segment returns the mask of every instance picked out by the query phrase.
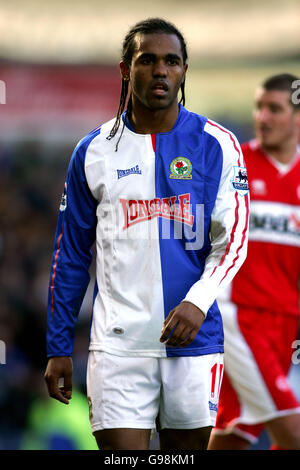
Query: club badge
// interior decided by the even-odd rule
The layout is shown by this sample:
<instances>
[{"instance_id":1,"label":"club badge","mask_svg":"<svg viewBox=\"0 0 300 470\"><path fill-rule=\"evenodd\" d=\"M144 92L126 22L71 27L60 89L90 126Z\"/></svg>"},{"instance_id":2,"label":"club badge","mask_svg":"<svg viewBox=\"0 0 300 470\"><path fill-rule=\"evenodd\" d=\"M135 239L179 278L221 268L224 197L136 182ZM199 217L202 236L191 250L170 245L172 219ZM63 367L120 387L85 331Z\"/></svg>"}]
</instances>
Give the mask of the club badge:
<instances>
[{"instance_id":1,"label":"club badge","mask_svg":"<svg viewBox=\"0 0 300 470\"><path fill-rule=\"evenodd\" d=\"M189 159L185 157L178 157L174 159L173 159L170 165L170 173L169 177L173 179L192 179L192 165Z\"/></svg>"}]
</instances>

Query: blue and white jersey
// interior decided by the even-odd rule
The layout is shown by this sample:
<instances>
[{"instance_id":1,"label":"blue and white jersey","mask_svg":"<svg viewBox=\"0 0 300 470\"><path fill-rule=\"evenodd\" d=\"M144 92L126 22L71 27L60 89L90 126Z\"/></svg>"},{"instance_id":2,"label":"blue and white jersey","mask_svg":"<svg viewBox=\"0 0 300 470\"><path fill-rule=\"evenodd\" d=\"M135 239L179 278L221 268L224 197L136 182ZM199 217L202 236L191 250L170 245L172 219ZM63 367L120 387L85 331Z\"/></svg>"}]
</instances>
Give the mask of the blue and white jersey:
<instances>
[{"instance_id":1,"label":"blue and white jersey","mask_svg":"<svg viewBox=\"0 0 300 470\"><path fill-rule=\"evenodd\" d=\"M239 144L233 134L221 126L180 106L178 118L171 132L149 135L137 134L126 124L116 152L116 145L122 129L122 124L115 138L107 139L115 121L113 120L96 129L79 142L71 158L57 223L49 288L47 334L47 352L49 357L72 355L75 323L90 279L89 268L92 260L91 247L96 241L96 281L90 335L90 350L100 350L120 356L189 356L223 352L223 329L221 316L215 299L233 278L245 259L247 248L249 200L243 157ZM205 319L195 340L185 348L169 348L159 341L164 320L172 309L184 300L191 302L204 311Z\"/></svg>"}]
</instances>

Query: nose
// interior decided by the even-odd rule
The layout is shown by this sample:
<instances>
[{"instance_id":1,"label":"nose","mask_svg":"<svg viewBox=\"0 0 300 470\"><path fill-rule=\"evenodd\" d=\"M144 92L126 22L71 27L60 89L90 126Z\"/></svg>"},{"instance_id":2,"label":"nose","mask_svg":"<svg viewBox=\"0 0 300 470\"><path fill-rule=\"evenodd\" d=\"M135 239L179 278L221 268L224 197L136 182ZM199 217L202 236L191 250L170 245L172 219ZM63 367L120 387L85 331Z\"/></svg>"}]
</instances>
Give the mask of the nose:
<instances>
[{"instance_id":1,"label":"nose","mask_svg":"<svg viewBox=\"0 0 300 470\"><path fill-rule=\"evenodd\" d=\"M153 76L156 77L166 77L167 73L167 68L165 63L163 60L159 60L155 62L153 69Z\"/></svg>"},{"instance_id":2,"label":"nose","mask_svg":"<svg viewBox=\"0 0 300 470\"><path fill-rule=\"evenodd\" d=\"M267 108L266 107L262 107L258 109L256 109L255 114L255 116L256 120L262 123L266 123L269 120L270 114Z\"/></svg>"}]
</instances>

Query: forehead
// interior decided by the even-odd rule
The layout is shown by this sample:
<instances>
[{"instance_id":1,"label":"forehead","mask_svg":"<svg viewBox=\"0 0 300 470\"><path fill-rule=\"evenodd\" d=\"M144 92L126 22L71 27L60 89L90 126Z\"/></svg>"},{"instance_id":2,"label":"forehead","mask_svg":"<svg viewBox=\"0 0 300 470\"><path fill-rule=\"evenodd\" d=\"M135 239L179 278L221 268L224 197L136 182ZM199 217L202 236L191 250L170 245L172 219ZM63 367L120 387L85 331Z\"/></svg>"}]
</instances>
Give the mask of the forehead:
<instances>
[{"instance_id":1,"label":"forehead","mask_svg":"<svg viewBox=\"0 0 300 470\"><path fill-rule=\"evenodd\" d=\"M291 105L290 100L291 100L291 96L289 92L288 91L278 90L267 90L262 87L260 87L256 89L254 98L256 103L275 104L286 106Z\"/></svg>"},{"instance_id":2,"label":"forehead","mask_svg":"<svg viewBox=\"0 0 300 470\"><path fill-rule=\"evenodd\" d=\"M175 34L157 33L151 34L137 34L135 37L135 51L134 56L140 55L145 53L149 53L159 55L175 54L182 58L182 53L181 44L179 38Z\"/></svg>"}]
</instances>

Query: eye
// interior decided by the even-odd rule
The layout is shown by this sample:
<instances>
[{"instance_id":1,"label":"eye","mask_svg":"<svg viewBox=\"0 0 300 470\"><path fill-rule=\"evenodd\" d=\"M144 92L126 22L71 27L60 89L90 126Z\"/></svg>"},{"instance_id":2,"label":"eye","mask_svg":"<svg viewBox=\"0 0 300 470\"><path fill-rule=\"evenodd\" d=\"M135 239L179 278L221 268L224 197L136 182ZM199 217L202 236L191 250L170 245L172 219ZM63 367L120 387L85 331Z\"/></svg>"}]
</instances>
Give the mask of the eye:
<instances>
[{"instance_id":1,"label":"eye","mask_svg":"<svg viewBox=\"0 0 300 470\"><path fill-rule=\"evenodd\" d=\"M276 113L278 113L282 111L282 108L280 106L273 104L275 105L270 105L269 109L270 109L271 112L275 114Z\"/></svg>"},{"instance_id":2,"label":"eye","mask_svg":"<svg viewBox=\"0 0 300 470\"><path fill-rule=\"evenodd\" d=\"M262 104L259 102L255 102L254 105L255 110L260 110L262 108Z\"/></svg>"},{"instance_id":3,"label":"eye","mask_svg":"<svg viewBox=\"0 0 300 470\"><path fill-rule=\"evenodd\" d=\"M175 58L168 58L167 60L167 64L170 65L177 65L179 64L179 60Z\"/></svg>"},{"instance_id":4,"label":"eye","mask_svg":"<svg viewBox=\"0 0 300 470\"><path fill-rule=\"evenodd\" d=\"M142 57L139 60L139 62L143 65L148 65L152 63L153 62L153 58L150 56L146 56L146 55Z\"/></svg>"}]
</instances>

